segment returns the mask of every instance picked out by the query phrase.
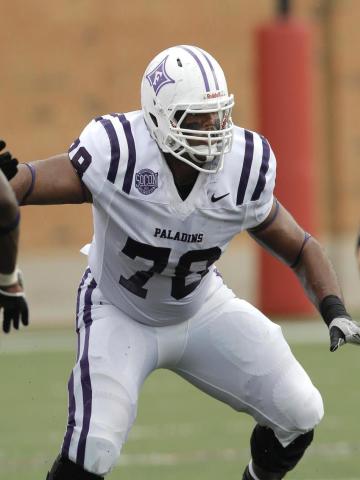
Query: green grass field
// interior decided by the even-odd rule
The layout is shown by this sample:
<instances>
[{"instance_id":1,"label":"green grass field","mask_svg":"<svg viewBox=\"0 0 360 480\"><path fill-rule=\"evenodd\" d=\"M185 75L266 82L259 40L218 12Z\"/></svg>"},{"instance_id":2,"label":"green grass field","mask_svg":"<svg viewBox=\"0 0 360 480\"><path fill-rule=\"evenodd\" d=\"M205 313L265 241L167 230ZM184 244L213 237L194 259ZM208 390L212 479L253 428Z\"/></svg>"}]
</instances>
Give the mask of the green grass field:
<instances>
[{"instance_id":1,"label":"green grass field","mask_svg":"<svg viewBox=\"0 0 360 480\"><path fill-rule=\"evenodd\" d=\"M203 394L172 373L158 370L149 378L144 387L139 406L138 418L123 452L119 466L106 478L126 480L198 480L239 479L249 457L248 439L253 426L252 419L243 414L239 414ZM34 329L0 337L0 374L1 382L0 405L0 480L44 480L48 468L57 454L62 440L67 413L67 379L74 357L75 336L68 330L38 330ZM288 480L360 480L359 407L360 403L359 372L360 349L349 345L332 355L327 351L326 332L322 331L319 342L306 343L305 335L293 334L289 340L294 352L322 393L325 405L325 418L317 430L315 440L301 463L293 473L288 475ZM302 326L303 332L310 331L310 326Z\"/></svg>"}]
</instances>

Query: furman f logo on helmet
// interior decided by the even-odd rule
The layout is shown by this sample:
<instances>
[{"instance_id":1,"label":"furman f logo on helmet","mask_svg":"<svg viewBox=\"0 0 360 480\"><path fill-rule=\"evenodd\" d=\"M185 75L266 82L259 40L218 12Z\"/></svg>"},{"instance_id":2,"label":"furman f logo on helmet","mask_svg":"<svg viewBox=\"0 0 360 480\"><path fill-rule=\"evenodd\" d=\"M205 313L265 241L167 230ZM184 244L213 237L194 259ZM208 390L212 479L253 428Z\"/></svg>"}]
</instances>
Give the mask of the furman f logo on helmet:
<instances>
[{"instance_id":1,"label":"furman f logo on helmet","mask_svg":"<svg viewBox=\"0 0 360 480\"><path fill-rule=\"evenodd\" d=\"M198 170L207 173L216 173L222 168L225 154L231 151L233 135L233 126L231 116L231 111L234 104L233 95L229 95L224 74L220 66L212 56L198 47L182 45L167 49L156 56L149 64L144 74L141 87L141 98L145 121L151 136L163 152L169 153ZM203 129L186 128L184 121L188 115L210 115L217 119L212 125Z\"/></svg>"},{"instance_id":2,"label":"furman f logo on helmet","mask_svg":"<svg viewBox=\"0 0 360 480\"><path fill-rule=\"evenodd\" d=\"M153 88L156 96L160 89L164 86L169 83L175 83L174 80L169 77L166 71L165 67L168 56L167 55L164 59L153 71L146 75L146 77Z\"/></svg>"}]
</instances>

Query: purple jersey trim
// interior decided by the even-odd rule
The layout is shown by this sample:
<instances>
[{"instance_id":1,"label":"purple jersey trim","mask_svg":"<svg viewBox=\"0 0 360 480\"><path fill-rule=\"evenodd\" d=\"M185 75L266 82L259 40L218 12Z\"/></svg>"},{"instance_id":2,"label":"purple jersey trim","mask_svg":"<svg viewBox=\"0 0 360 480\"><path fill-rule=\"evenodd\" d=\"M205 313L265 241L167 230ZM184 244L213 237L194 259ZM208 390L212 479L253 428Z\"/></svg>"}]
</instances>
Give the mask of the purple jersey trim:
<instances>
[{"instance_id":1,"label":"purple jersey trim","mask_svg":"<svg viewBox=\"0 0 360 480\"><path fill-rule=\"evenodd\" d=\"M119 141L117 136L116 131L111 121L102 117L97 117L94 121L99 121L104 128L106 132L109 139L111 151L111 157L110 164L107 176L107 180L114 184L116 179L117 174L120 160L120 148Z\"/></svg>"},{"instance_id":2,"label":"purple jersey trim","mask_svg":"<svg viewBox=\"0 0 360 480\"><path fill-rule=\"evenodd\" d=\"M270 226L275 220L277 216L279 211L280 205L277 199L275 197L274 199L275 205L275 209L274 213L270 216L270 213L268 216L263 222L256 226L249 229L247 231L251 234L255 234L264 230Z\"/></svg>"},{"instance_id":3,"label":"purple jersey trim","mask_svg":"<svg viewBox=\"0 0 360 480\"><path fill-rule=\"evenodd\" d=\"M72 371L68 384L68 424L63 443L62 450L63 455L67 457L69 456L69 452L73 431L76 424L75 419L76 403L74 393L74 375ZM90 268L87 268L83 276L80 284L78 289L76 307L76 320L77 342L77 360L78 362L80 351L80 342L78 326L79 307L80 301L80 297L82 288L90 272Z\"/></svg>"},{"instance_id":4,"label":"purple jersey trim","mask_svg":"<svg viewBox=\"0 0 360 480\"><path fill-rule=\"evenodd\" d=\"M68 153L70 153L75 149L77 148L80 143L80 139L78 137L72 144L69 148Z\"/></svg>"},{"instance_id":5,"label":"purple jersey trim","mask_svg":"<svg viewBox=\"0 0 360 480\"><path fill-rule=\"evenodd\" d=\"M210 68L211 69L215 84L217 90L219 90L219 85L215 70L212 63L208 57L205 53L204 51L200 50L202 54L205 58Z\"/></svg>"},{"instance_id":6,"label":"purple jersey trim","mask_svg":"<svg viewBox=\"0 0 360 480\"><path fill-rule=\"evenodd\" d=\"M259 175L257 183L255 189L251 198L252 201L258 200L265 187L266 183L266 174L268 170L269 166L270 151L270 147L267 141L264 137L261 137L262 141L263 149L262 161Z\"/></svg>"},{"instance_id":7,"label":"purple jersey trim","mask_svg":"<svg viewBox=\"0 0 360 480\"><path fill-rule=\"evenodd\" d=\"M72 165L76 171L81 181L84 174L91 164L92 160L92 156L91 155L84 146L80 146L80 147L76 153L74 154L72 158L69 157ZM80 159L82 159L82 162L80 162Z\"/></svg>"},{"instance_id":8,"label":"purple jersey trim","mask_svg":"<svg viewBox=\"0 0 360 480\"><path fill-rule=\"evenodd\" d=\"M136 161L136 149L130 123L123 113L119 115L116 115L123 127L127 142L128 148L128 161L127 168L125 173L123 185L122 190L129 195L133 181L135 167Z\"/></svg>"},{"instance_id":9,"label":"purple jersey trim","mask_svg":"<svg viewBox=\"0 0 360 480\"><path fill-rule=\"evenodd\" d=\"M246 141L244 158L242 170L238 189L237 196L237 200L236 204L239 205L243 203L250 175L251 167L253 159L254 149L254 143L253 134L249 131L245 129L245 143Z\"/></svg>"},{"instance_id":10,"label":"purple jersey trim","mask_svg":"<svg viewBox=\"0 0 360 480\"><path fill-rule=\"evenodd\" d=\"M90 335L90 329L92 322L92 314L91 310L92 304L92 295L93 291L96 287L96 281L92 279L85 293L84 310L83 320L85 325L85 336L84 347L81 359L80 360L81 382L83 397L83 421L77 451L76 463L82 466L84 465L85 453L87 436L89 431L92 409L92 388L90 374L89 360L88 356Z\"/></svg>"},{"instance_id":11,"label":"purple jersey trim","mask_svg":"<svg viewBox=\"0 0 360 480\"><path fill-rule=\"evenodd\" d=\"M79 332L79 314L80 298L81 292L84 285L90 273L90 268L88 267L85 271L84 273L81 281L78 288L76 306L76 332ZM79 351L78 354L79 356Z\"/></svg>"},{"instance_id":12,"label":"purple jersey trim","mask_svg":"<svg viewBox=\"0 0 360 480\"><path fill-rule=\"evenodd\" d=\"M192 50L184 46L180 47L182 48L186 51L194 58L200 69L204 81L206 92L209 92L210 90L209 83L204 67L199 58Z\"/></svg>"}]
</instances>

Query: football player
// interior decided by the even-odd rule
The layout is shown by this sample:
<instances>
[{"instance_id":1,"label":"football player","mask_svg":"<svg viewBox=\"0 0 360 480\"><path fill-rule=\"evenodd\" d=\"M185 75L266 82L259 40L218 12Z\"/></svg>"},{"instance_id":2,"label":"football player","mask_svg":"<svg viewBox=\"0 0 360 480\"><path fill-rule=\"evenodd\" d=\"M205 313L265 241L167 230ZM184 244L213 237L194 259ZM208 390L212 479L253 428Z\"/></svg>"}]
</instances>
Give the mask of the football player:
<instances>
[{"instance_id":1,"label":"football player","mask_svg":"<svg viewBox=\"0 0 360 480\"><path fill-rule=\"evenodd\" d=\"M0 310L3 310L2 314L3 318L3 332L8 333L12 327L18 330L20 321L24 325L28 325L28 309L24 294L20 272L16 265L18 249L19 227L20 214L16 199L14 194L3 171L0 171ZM17 160L12 158L9 152L0 153L0 163L4 168L5 173L11 178L16 172L17 164ZM4 149L6 144L0 139L0 152Z\"/></svg>"},{"instance_id":2,"label":"football player","mask_svg":"<svg viewBox=\"0 0 360 480\"><path fill-rule=\"evenodd\" d=\"M97 117L88 124L66 153L21 166L13 181L18 200L25 204L92 203L95 234L88 248L88 265L78 289L76 320L79 353L68 383L69 399L68 423L60 453L47 476L47 480L79 480L102 479L116 463L136 415L139 392L147 376L158 367L171 369L206 393L255 419L256 425L251 437L251 459L243 475L244 480L275 480L283 478L298 462L313 439L314 429L323 416L323 403L320 394L292 353L279 327L253 306L236 296L225 284L215 265L232 238L241 231L246 231L265 248L294 270L310 300L320 312L329 330L331 352L346 342L360 344L360 329L347 312L334 271L318 241L303 230L274 195L276 160L268 141L263 136L233 124L231 114L235 99L228 92L225 76L217 61L207 52L195 46L181 45L160 52L146 68L141 85L141 110L125 113L113 113Z\"/></svg>"}]
</instances>

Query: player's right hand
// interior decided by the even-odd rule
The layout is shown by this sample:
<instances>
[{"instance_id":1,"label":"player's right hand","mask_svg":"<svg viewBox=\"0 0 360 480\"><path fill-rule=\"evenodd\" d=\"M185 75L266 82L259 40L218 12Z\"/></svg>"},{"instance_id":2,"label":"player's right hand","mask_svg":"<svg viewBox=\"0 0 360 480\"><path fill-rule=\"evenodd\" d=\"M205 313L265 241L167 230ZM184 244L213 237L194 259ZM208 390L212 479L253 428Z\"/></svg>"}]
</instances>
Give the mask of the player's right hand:
<instances>
[{"instance_id":1,"label":"player's right hand","mask_svg":"<svg viewBox=\"0 0 360 480\"><path fill-rule=\"evenodd\" d=\"M19 328L20 322L25 326L27 326L29 322L28 306L22 285L20 282L15 285L10 287L0 287L0 311L3 310L3 331L8 334L12 325L17 331Z\"/></svg>"},{"instance_id":2,"label":"player's right hand","mask_svg":"<svg viewBox=\"0 0 360 480\"><path fill-rule=\"evenodd\" d=\"M5 151L5 152L0 153L0 169L4 174L7 178L9 180L15 176L17 172L18 164L18 160L12 156L12 155L9 151ZM0 152L5 149L6 145L6 143L2 140L0 140Z\"/></svg>"}]
</instances>

